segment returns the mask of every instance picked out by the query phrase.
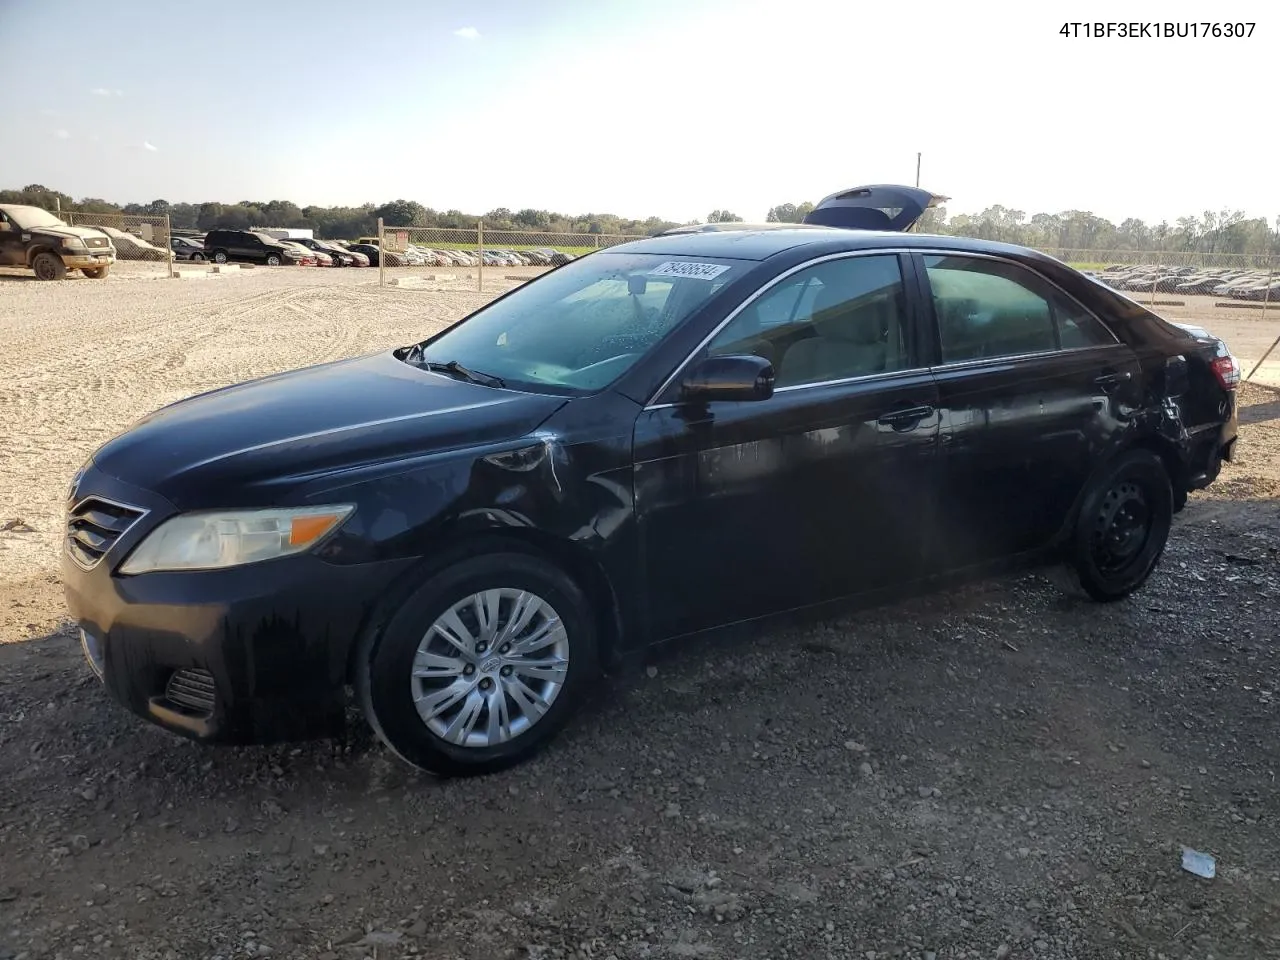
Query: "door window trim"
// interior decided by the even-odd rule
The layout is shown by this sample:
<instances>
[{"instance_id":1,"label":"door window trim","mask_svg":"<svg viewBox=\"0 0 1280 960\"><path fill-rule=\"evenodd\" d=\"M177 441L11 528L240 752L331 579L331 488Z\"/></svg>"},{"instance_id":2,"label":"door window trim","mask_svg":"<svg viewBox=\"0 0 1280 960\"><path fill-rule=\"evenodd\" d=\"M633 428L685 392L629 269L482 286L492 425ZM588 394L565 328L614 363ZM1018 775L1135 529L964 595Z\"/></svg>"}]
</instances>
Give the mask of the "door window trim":
<instances>
[{"instance_id":1,"label":"door window trim","mask_svg":"<svg viewBox=\"0 0 1280 960\"><path fill-rule=\"evenodd\" d=\"M721 331L726 327L744 310L776 285L803 270L830 261L871 256L893 256L898 262L908 322L917 328L917 341L920 326L916 291L912 274L920 269L911 260L912 249L904 247L887 247L865 250L843 251L811 259L787 269L759 287L738 305L700 341L651 396L644 406L644 411L661 409L677 406L678 402L656 402ZM774 393L780 393L920 373L931 369L927 364L920 364L919 346L916 342L915 356L909 358L919 364L908 368L824 381L786 386L777 389Z\"/></svg>"},{"instance_id":2,"label":"door window trim","mask_svg":"<svg viewBox=\"0 0 1280 960\"><path fill-rule=\"evenodd\" d=\"M1033 267L1010 257L982 252L949 250L942 248L916 248L911 251L921 287L921 296L930 317L934 351L938 362L930 366L934 370L949 370L977 366L987 366L1007 362L1027 360L1049 356L1059 356L1094 350L1108 349L1125 345L1111 327L1090 308L1052 279ZM1013 355L942 362L940 325L934 300L932 285L928 277L928 268L924 261L925 256L940 256L961 257L998 262L1029 273L1049 286L1073 305L1095 320L1112 339L1111 343L1086 345L1081 347L1060 347Z\"/></svg>"}]
</instances>

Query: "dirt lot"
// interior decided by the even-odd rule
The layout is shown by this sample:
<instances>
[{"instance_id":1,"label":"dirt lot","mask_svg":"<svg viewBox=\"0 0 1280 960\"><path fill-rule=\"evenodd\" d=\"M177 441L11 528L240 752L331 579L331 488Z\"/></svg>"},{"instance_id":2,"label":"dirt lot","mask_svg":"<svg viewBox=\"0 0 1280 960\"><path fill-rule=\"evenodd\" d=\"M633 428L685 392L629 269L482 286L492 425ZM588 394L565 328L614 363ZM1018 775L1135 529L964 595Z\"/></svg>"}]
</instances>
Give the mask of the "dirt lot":
<instances>
[{"instance_id":1,"label":"dirt lot","mask_svg":"<svg viewBox=\"0 0 1280 960\"><path fill-rule=\"evenodd\" d=\"M1161 570L1138 596L1107 608L1067 598L1038 577L991 583L841 620L675 650L642 673L605 682L595 705L537 762L486 780L443 783L409 774L356 725L347 740L261 749L202 749L137 721L111 705L82 662L54 578L62 484L97 445L155 406L204 388L410 340L481 301L471 290L376 289L366 272L258 271L210 281L0 282L0 417L0 518L24 522L0 534L0 957L241 958L726 958L1255 958L1280 956L1280 722L1280 614L1280 394L1247 388L1238 461L1182 514ZM1217 856L1218 877L1203 881L1178 868L1183 844Z\"/></svg>"}]
</instances>

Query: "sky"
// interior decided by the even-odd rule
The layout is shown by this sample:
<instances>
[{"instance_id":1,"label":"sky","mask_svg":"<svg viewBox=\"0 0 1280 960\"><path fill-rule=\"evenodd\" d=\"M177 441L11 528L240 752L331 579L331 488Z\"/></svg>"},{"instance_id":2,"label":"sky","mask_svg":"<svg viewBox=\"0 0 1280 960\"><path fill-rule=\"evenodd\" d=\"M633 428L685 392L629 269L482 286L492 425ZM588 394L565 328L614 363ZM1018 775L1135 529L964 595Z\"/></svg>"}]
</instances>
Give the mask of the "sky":
<instances>
[{"instance_id":1,"label":"sky","mask_svg":"<svg viewBox=\"0 0 1280 960\"><path fill-rule=\"evenodd\" d=\"M1273 113L1268 105L1280 52L1280 20L1261 0L1234 0L1222 6L1180 2L1076 3L783 0L411 0L181 3L123 0L104 6L65 0L50 20L50 0L0 0L0 42L10 81L0 121L0 187L34 184L114 202L283 200L328 206L404 199L479 214L499 206L691 221L721 207L756 221L775 203L812 201L857 184L914 182L921 153L921 186L951 198L947 211L975 213L997 203L1030 213L1085 209L1117 222L1132 215L1152 222L1227 208L1274 220L1280 213ZM1251 37L1241 38L1064 38L1063 24L1113 20L1202 23L1214 16L1256 24Z\"/></svg>"}]
</instances>

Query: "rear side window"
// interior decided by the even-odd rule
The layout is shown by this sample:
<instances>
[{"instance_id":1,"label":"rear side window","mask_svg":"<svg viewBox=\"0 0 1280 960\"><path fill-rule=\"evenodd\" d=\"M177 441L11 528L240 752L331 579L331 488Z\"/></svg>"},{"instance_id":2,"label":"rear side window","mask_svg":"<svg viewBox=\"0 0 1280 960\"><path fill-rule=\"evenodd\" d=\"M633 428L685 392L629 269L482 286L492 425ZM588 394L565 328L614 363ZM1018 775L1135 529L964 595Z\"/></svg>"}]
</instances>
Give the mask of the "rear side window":
<instances>
[{"instance_id":1,"label":"rear side window","mask_svg":"<svg viewBox=\"0 0 1280 960\"><path fill-rule=\"evenodd\" d=\"M1115 343L1113 335L1087 311L1027 269L1002 261L962 256L927 255L924 259L935 307L943 364L1038 353Z\"/></svg>"}]
</instances>

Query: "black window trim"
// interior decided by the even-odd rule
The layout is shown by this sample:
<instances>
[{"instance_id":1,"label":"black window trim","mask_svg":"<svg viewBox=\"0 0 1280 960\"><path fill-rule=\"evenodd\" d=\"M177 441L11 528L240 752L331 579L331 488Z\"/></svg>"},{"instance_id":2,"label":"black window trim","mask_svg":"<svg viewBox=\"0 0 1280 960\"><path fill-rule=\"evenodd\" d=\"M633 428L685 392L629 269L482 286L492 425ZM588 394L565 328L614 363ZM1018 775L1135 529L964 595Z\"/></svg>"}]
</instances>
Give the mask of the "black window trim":
<instances>
[{"instance_id":1,"label":"black window trim","mask_svg":"<svg viewBox=\"0 0 1280 960\"><path fill-rule=\"evenodd\" d=\"M810 259L787 269L759 287L740 303L706 335L662 383L644 406L645 411L662 409L680 405L679 401L657 402L679 377L721 331L731 323L740 313L779 283L801 271L820 264L836 260L873 256L894 256L898 261L904 298L904 306L908 325L915 329L915 356L911 357L918 365L896 370L776 388L775 394L874 380L890 379L926 372L931 368L929 364L919 362L925 359L919 341L921 324L918 304L918 286L913 275L920 269L910 256L914 249L903 247L880 248L838 252Z\"/></svg>"},{"instance_id":2,"label":"black window trim","mask_svg":"<svg viewBox=\"0 0 1280 960\"><path fill-rule=\"evenodd\" d=\"M937 362L930 365L932 370L948 370L1065 355L1094 350L1108 350L1124 344L1109 325L1091 309L1049 277L1033 267L1014 258L982 252L937 248L916 248L911 251L919 281L922 305L930 319L933 354ZM1027 272L1048 285L1086 314L1094 319L1113 340L1107 344L1093 344L1080 347L1055 347L1050 349L1026 353L946 362L942 362L940 326L925 262L925 256L965 257L1002 263ZM1055 336L1060 338L1055 317Z\"/></svg>"}]
</instances>

